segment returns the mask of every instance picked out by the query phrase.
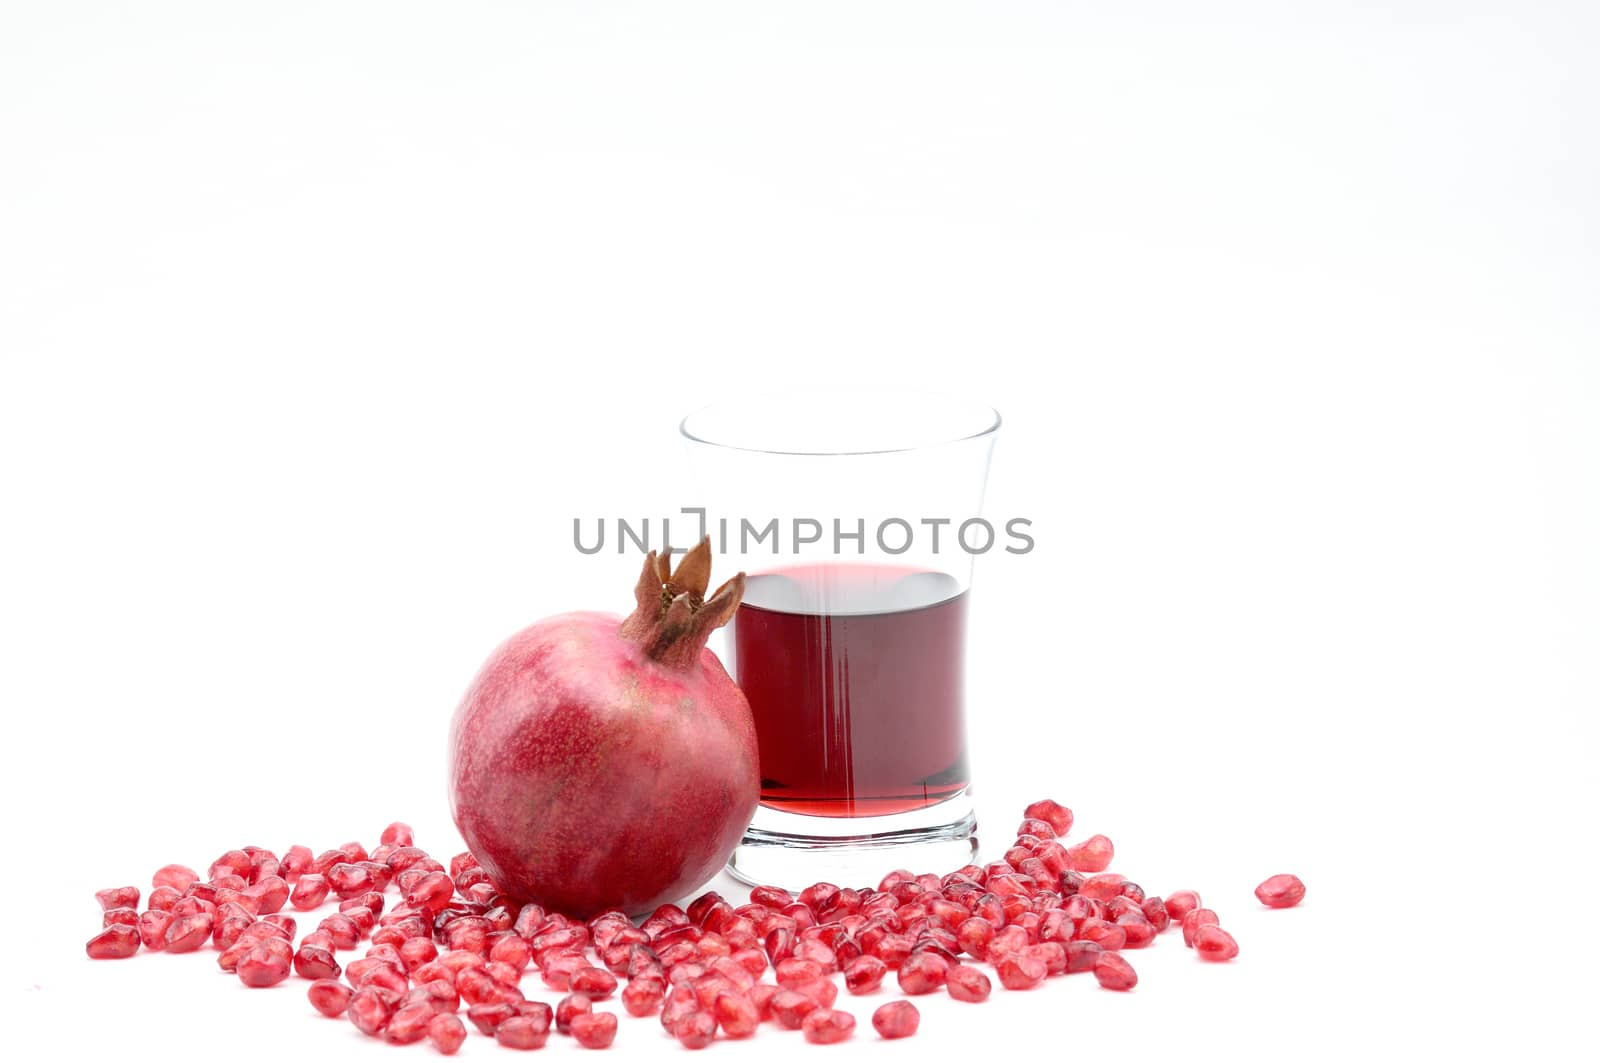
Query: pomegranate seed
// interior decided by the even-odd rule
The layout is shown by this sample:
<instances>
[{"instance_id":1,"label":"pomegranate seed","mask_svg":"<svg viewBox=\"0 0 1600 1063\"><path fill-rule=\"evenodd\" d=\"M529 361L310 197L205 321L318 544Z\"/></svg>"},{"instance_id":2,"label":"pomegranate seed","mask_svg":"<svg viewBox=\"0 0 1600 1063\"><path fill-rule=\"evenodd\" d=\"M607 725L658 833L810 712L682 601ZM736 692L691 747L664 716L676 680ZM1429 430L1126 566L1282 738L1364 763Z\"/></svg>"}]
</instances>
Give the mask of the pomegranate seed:
<instances>
[{"instance_id":1,"label":"pomegranate seed","mask_svg":"<svg viewBox=\"0 0 1600 1063\"><path fill-rule=\"evenodd\" d=\"M1171 920L1180 923L1192 911L1201 907L1201 898L1197 892L1189 890L1179 890L1165 900L1166 911Z\"/></svg>"},{"instance_id":2,"label":"pomegranate seed","mask_svg":"<svg viewBox=\"0 0 1600 1063\"><path fill-rule=\"evenodd\" d=\"M314 858L310 849L301 845L294 845L287 850L280 861L279 875L292 884L304 873L312 869ZM180 865L169 865L175 867Z\"/></svg>"},{"instance_id":3,"label":"pomegranate seed","mask_svg":"<svg viewBox=\"0 0 1600 1063\"><path fill-rule=\"evenodd\" d=\"M1122 889L1127 880L1122 875L1113 873L1091 875L1080 887L1079 895L1093 900L1108 901L1121 894Z\"/></svg>"},{"instance_id":4,"label":"pomegranate seed","mask_svg":"<svg viewBox=\"0 0 1600 1063\"><path fill-rule=\"evenodd\" d=\"M570 989L575 993L583 995L592 1000L606 999L616 990L618 983L617 979L607 971L591 966L584 966L573 972L570 978Z\"/></svg>"},{"instance_id":5,"label":"pomegranate seed","mask_svg":"<svg viewBox=\"0 0 1600 1063\"><path fill-rule=\"evenodd\" d=\"M138 951L141 943L140 932L136 927L118 923L106 927L87 942L86 947L87 955L93 959L113 959L130 957Z\"/></svg>"},{"instance_id":6,"label":"pomegranate seed","mask_svg":"<svg viewBox=\"0 0 1600 1063\"><path fill-rule=\"evenodd\" d=\"M163 951L166 946L166 933L174 917L168 912L157 910L143 912L139 917L137 928L141 943L148 951Z\"/></svg>"},{"instance_id":7,"label":"pomegranate seed","mask_svg":"<svg viewBox=\"0 0 1600 1063\"><path fill-rule=\"evenodd\" d=\"M166 944L166 952L189 952L197 950L208 940L212 933L213 919L211 914L203 911L179 916L170 923L165 936Z\"/></svg>"},{"instance_id":8,"label":"pomegranate seed","mask_svg":"<svg viewBox=\"0 0 1600 1063\"><path fill-rule=\"evenodd\" d=\"M236 971L241 982L247 986L255 988L269 987L280 983L288 977L290 972L290 959L270 946L270 941L275 939L267 939L258 943L238 961Z\"/></svg>"},{"instance_id":9,"label":"pomegranate seed","mask_svg":"<svg viewBox=\"0 0 1600 1063\"><path fill-rule=\"evenodd\" d=\"M139 912L133 907L117 907L104 910L102 918L102 927L108 927L114 925L123 925L137 927L139 920Z\"/></svg>"},{"instance_id":10,"label":"pomegranate seed","mask_svg":"<svg viewBox=\"0 0 1600 1063\"><path fill-rule=\"evenodd\" d=\"M163 885L153 889L146 902L148 910L171 911L182 898L182 893L173 887Z\"/></svg>"},{"instance_id":11,"label":"pomegranate seed","mask_svg":"<svg viewBox=\"0 0 1600 1063\"><path fill-rule=\"evenodd\" d=\"M981 971L975 967L963 964L952 967L948 972L946 978L946 990L952 998L959 1001L975 1003L985 1001L989 996L992 989L990 979Z\"/></svg>"},{"instance_id":12,"label":"pomegranate seed","mask_svg":"<svg viewBox=\"0 0 1600 1063\"><path fill-rule=\"evenodd\" d=\"M962 950L970 955L981 959L985 957L996 935L996 927L988 920L976 915L963 921L957 928L957 941Z\"/></svg>"},{"instance_id":13,"label":"pomegranate seed","mask_svg":"<svg viewBox=\"0 0 1600 1063\"><path fill-rule=\"evenodd\" d=\"M1114 846L1109 838L1096 834L1081 844L1067 848L1066 853L1073 870L1092 873L1101 872L1110 864L1114 854Z\"/></svg>"},{"instance_id":14,"label":"pomegranate seed","mask_svg":"<svg viewBox=\"0 0 1600 1063\"><path fill-rule=\"evenodd\" d=\"M527 969L532 959L532 951L527 942L513 933L506 932L505 936L498 938L490 948L490 960L507 963L521 971Z\"/></svg>"},{"instance_id":15,"label":"pomegranate seed","mask_svg":"<svg viewBox=\"0 0 1600 1063\"><path fill-rule=\"evenodd\" d=\"M798 983L816 980L824 975L824 969L814 961L795 957L780 960L776 965L775 977L778 984L787 987Z\"/></svg>"},{"instance_id":16,"label":"pomegranate seed","mask_svg":"<svg viewBox=\"0 0 1600 1063\"><path fill-rule=\"evenodd\" d=\"M596 1012L576 1015L571 1023L571 1033L579 1045L587 1049L604 1049L610 1047L615 1038L618 1026L617 1015L609 1012Z\"/></svg>"},{"instance_id":17,"label":"pomegranate seed","mask_svg":"<svg viewBox=\"0 0 1600 1063\"><path fill-rule=\"evenodd\" d=\"M410 972L414 973L416 969L436 959L438 955L437 947L430 938L421 936L406 939L397 949L403 966Z\"/></svg>"},{"instance_id":18,"label":"pomegranate seed","mask_svg":"<svg viewBox=\"0 0 1600 1063\"><path fill-rule=\"evenodd\" d=\"M874 956L862 955L849 962L844 969L844 978L846 987L850 993L857 995L873 992L878 988L888 971L887 965L880 959Z\"/></svg>"},{"instance_id":19,"label":"pomegranate seed","mask_svg":"<svg viewBox=\"0 0 1600 1063\"><path fill-rule=\"evenodd\" d=\"M757 904L780 911L796 900L790 892L777 886L761 885L750 889L750 903Z\"/></svg>"},{"instance_id":20,"label":"pomegranate seed","mask_svg":"<svg viewBox=\"0 0 1600 1063\"><path fill-rule=\"evenodd\" d=\"M380 836L380 845L405 846L412 846L414 841L412 828L407 824L397 821L384 828Z\"/></svg>"},{"instance_id":21,"label":"pomegranate seed","mask_svg":"<svg viewBox=\"0 0 1600 1063\"><path fill-rule=\"evenodd\" d=\"M855 1018L849 1013L828 1008L818 1008L805 1016L802 1022L805 1038L808 1042L816 1044L829 1044L841 1042L852 1036L856 1023Z\"/></svg>"},{"instance_id":22,"label":"pomegranate seed","mask_svg":"<svg viewBox=\"0 0 1600 1063\"><path fill-rule=\"evenodd\" d=\"M1024 818L1043 820L1049 824L1056 836L1064 836L1070 832L1074 819L1072 810L1050 799L1044 799L1030 804L1024 809Z\"/></svg>"},{"instance_id":23,"label":"pomegranate seed","mask_svg":"<svg viewBox=\"0 0 1600 1063\"><path fill-rule=\"evenodd\" d=\"M293 962L294 971L298 976L309 979L334 979L340 975L341 969L332 952L325 948L302 943L299 949L294 953Z\"/></svg>"},{"instance_id":24,"label":"pomegranate seed","mask_svg":"<svg viewBox=\"0 0 1600 1063\"><path fill-rule=\"evenodd\" d=\"M299 876L290 894L290 903L298 911L309 911L319 906L325 901L330 889L329 883L324 876L313 873L307 873Z\"/></svg>"},{"instance_id":25,"label":"pomegranate seed","mask_svg":"<svg viewBox=\"0 0 1600 1063\"><path fill-rule=\"evenodd\" d=\"M1122 927L1098 918L1088 918L1078 927L1077 936L1080 940L1092 941L1100 945L1107 951L1114 951L1123 947L1127 939L1127 931Z\"/></svg>"},{"instance_id":26,"label":"pomegranate seed","mask_svg":"<svg viewBox=\"0 0 1600 1063\"><path fill-rule=\"evenodd\" d=\"M428 1004L414 1003L399 1007L393 1014L384 1030L384 1040L394 1044L405 1044L414 1043L426 1037L429 1024L437 1013Z\"/></svg>"},{"instance_id":27,"label":"pomegranate seed","mask_svg":"<svg viewBox=\"0 0 1600 1063\"><path fill-rule=\"evenodd\" d=\"M918 995L932 992L944 985L951 965L943 957L928 951L919 951L908 958L898 969L897 978L901 990L908 995Z\"/></svg>"},{"instance_id":28,"label":"pomegranate seed","mask_svg":"<svg viewBox=\"0 0 1600 1063\"><path fill-rule=\"evenodd\" d=\"M1009 990L1027 990L1035 988L1043 983L1048 973L1045 962L1035 957L1020 953L1007 956L998 964L997 972L1002 985Z\"/></svg>"},{"instance_id":29,"label":"pomegranate seed","mask_svg":"<svg viewBox=\"0 0 1600 1063\"><path fill-rule=\"evenodd\" d=\"M727 1037L737 1039L751 1036L755 1033L760 1021L760 1016L756 1005L742 993L722 992L716 996L712 1010L719 1026Z\"/></svg>"},{"instance_id":30,"label":"pomegranate seed","mask_svg":"<svg viewBox=\"0 0 1600 1063\"><path fill-rule=\"evenodd\" d=\"M340 982L330 979L319 979L311 984L307 991L308 998L316 1010L327 1017L334 1018L342 1016L349 1006L354 991Z\"/></svg>"},{"instance_id":31,"label":"pomegranate seed","mask_svg":"<svg viewBox=\"0 0 1600 1063\"><path fill-rule=\"evenodd\" d=\"M519 984L522 976L522 971L510 964L500 961L492 961L487 964L485 969L490 976L504 985L515 986Z\"/></svg>"},{"instance_id":32,"label":"pomegranate seed","mask_svg":"<svg viewBox=\"0 0 1600 1063\"><path fill-rule=\"evenodd\" d=\"M782 989L771 997L770 1006L773 1017L781 1025L789 1029L799 1029L806 1015L817 1008L818 1004L812 997L791 989Z\"/></svg>"},{"instance_id":33,"label":"pomegranate seed","mask_svg":"<svg viewBox=\"0 0 1600 1063\"><path fill-rule=\"evenodd\" d=\"M1025 929L1017 925L1010 925L995 933L986 950L984 958L989 962L997 964L1003 957L1014 953L1029 944L1028 935Z\"/></svg>"},{"instance_id":34,"label":"pomegranate seed","mask_svg":"<svg viewBox=\"0 0 1600 1063\"><path fill-rule=\"evenodd\" d=\"M621 995L622 1004L629 1014L636 1017L643 1017L655 1014L660 1010L665 994L665 984L653 978L639 977L631 980L623 989Z\"/></svg>"},{"instance_id":35,"label":"pomegranate seed","mask_svg":"<svg viewBox=\"0 0 1600 1063\"><path fill-rule=\"evenodd\" d=\"M1047 942L1030 946L1023 951L1023 955L1037 959L1045 964L1047 976L1063 974L1067 972L1067 953L1064 945L1056 942Z\"/></svg>"},{"instance_id":36,"label":"pomegranate seed","mask_svg":"<svg viewBox=\"0 0 1600 1063\"><path fill-rule=\"evenodd\" d=\"M1147 897L1141 906L1141 911L1158 933L1166 930L1171 921L1169 910L1161 897Z\"/></svg>"},{"instance_id":37,"label":"pomegranate seed","mask_svg":"<svg viewBox=\"0 0 1600 1063\"><path fill-rule=\"evenodd\" d=\"M499 1043L505 1047L522 1050L541 1049L549 1038L549 1026L542 1027L534 1020L524 1016L517 1015L504 1020L495 1027L494 1035Z\"/></svg>"},{"instance_id":38,"label":"pomegranate seed","mask_svg":"<svg viewBox=\"0 0 1600 1063\"><path fill-rule=\"evenodd\" d=\"M1135 970L1120 954L1114 951L1104 951L1097 957L1093 970L1100 985L1105 988L1120 991L1132 989L1137 983L1138 979Z\"/></svg>"},{"instance_id":39,"label":"pomegranate seed","mask_svg":"<svg viewBox=\"0 0 1600 1063\"><path fill-rule=\"evenodd\" d=\"M464 1042L467 1036L465 1027L457 1016L447 1013L437 1013L430 1019L427 1029L427 1037L435 1049L442 1054L449 1055L455 1054Z\"/></svg>"},{"instance_id":40,"label":"pomegranate seed","mask_svg":"<svg viewBox=\"0 0 1600 1063\"><path fill-rule=\"evenodd\" d=\"M1254 892L1263 905L1273 908L1282 908L1291 907L1299 903L1305 895L1305 886L1299 878L1291 874L1279 874L1270 877L1257 886Z\"/></svg>"},{"instance_id":41,"label":"pomegranate seed","mask_svg":"<svg viewBox=\"0 0 1600 1063\"><path fill-rule=\"evenodd\" d=\"M370 1036L379 1036L389 1019L390 1007L376 988L361 988L351 996L345 1013L350 1020L361 1032Z\"/></svg>"},{"instance_id":42,"label":"pomegranate seed","mask_svg":"<svg viewBox=\"0 0 1600 1063\"><path fill-rule=\"evenodd\" d=\"M1220 922L1217 914L1212 910L1204 908L1197 908L1186 915L1183 919L1181 928L1184 944L1188 947L1194 947L1195 935L1198 928L1205 925L1216 925Z\"/></svg>"},{"instance_id":43,"label":"pomegranate seed","mask_svg":"<svg viewBox=\"0 0 1600 1063\"><path fill-rule=\"evenodd\" d=\"M157 889L164 887L178 891L180 894L199 881L199 874L192 869L182 864L168 864L157 870L152 877L152 888Z\"/></svg>"},{"instance_id":44,"label":"pomegranate seed","mask_svg":"<svg viewBox=\"0 0 1600 1063\"><path fill-rule=\"evenodd\" d=\"M132 908L136 910L141 895L139 889L133 886L127 886L96 891L95 896L103 911L107 911L118 908Z\"/></svg>"},{"instance_id":45,"label":"pomegranate seed","mask_svg":"<svg viewBox=\"0 0 1600 1063\"><path fill-rule=\"evenodd\" d=\"M327 882L341 901L375 889L372 871L358 863L347 863L341 862L333 865L326 873Z\"/></svg>"},{"instance_id":46,"label":"pomegranate seed","mask_svg":"<svg viewBox=\"0 0 1600 1063\"><path fill-rule=\"evenodd\" d=\"M318 925L320 930L328 934L337 949L352 949L359 943L360 937L359 930L353 921L344 913L336 913L324 918Z\"/></svg>"},{"instance_id":47,"label":"pomegranate seed","mask_svg":"<svg viewBox=\"0 0 1600 1063\"><path fill-rule=\"evenodd\" d=\"M501 1002L472 1004L467 1011L467 1018L485 1035L493 1036L500 1023L518 1014L517 1008L512 1004Z\"/></svg>"},{"instance_id":48,"label":"pomegranate seed","mask_svg":"<svg viewBox=\"0 0 1600 1063\"><path fill-rule=\"evenodd\" d=\"M251 864L250 855L240 850L229 850L210 865L207 877L214 881L225 875L234 875L243 878L248 875Z\"/></svg>"},{"instance_id":49,"label":"pomegranate seed","mask_svg":"<svg viewBox=\"0 0 1600 1063\"><path fill-rule=\"evenodd\" d=\"M714 1039L717 1023L714 1015L704 1010L694 1010L675 1023L672 1032L684 1048L692 1050L702 1049L710 1045Z\"/></svg>"},{"instance_id":50,"label":"pomegranate seed","mask_svg":"<svg viewBox=\"0 0 1600 1063\"><path fill-rule=\"evenodd\" d=\"M459 1009L460 1003L459 995L453 984L440 980L436 980L415 986L408 994L408 1000L425 1002L437 1012L445 1012L454 1013Z\"/></svg>"},{"instance_id":51,"label":"pomegranate seed","mask_svg":"<svg viewBox=\"0 0 1600 1063\"><path fill-rule=\"evenodd\" d=\"M1124 948L1143 948L1153 941L1157 933L1155 926L1139 912L1131 912L1118 918L1115 925L1124 931L1125 939Z\"/></svg>"},{"instance_id":52,"label":"pomegranate seed","mask_svg":"<svg viewBox=\"0 0 1600 1063\"><path fill-rule=\"evenodd\" d=\"M556 1028L559 1033L565 1034L569 1032L572 1019L578 1014L590 1012L592 1008L592 1003L589 997L573 993L564 997L557 1005L555 1011L555 1020Z\"/></svg>"},{"instance_id":53,"label":"pomegranate seed","mask_svg":"<svg viewBox=\"0 0 1600 1063\"><path fill-rule=\"evenodd\" d=\"M1016 832L1019 839L1026 838L1030 839L1030 844L1036 845L1047 840L1052 840L1057 837L1057 833L1049 822L1033 817L1025 817L1020 824Z\"/></svg>"},{"instance_id":54,"label":"pomegranate seed","mask_svg":"<svg viewBox=\"0 0 1600 1063\"><path fill-rule=\"evenodd\" d=\"M917 1031L920 1021L920 1013L914 1004L908 1001L901 1000L887 1003L877 1008L872 1017L872 1025L879 1035L886 1039L896 1039L911 1036Z\"/></svg>"},{"instance_id":55,"label":"pomegranate seed","mask_svg":"<svg viewBox=\"0 0 1600 1063\"><path fill-rule=\"evenodd\" d=\"M1212 924L1202 924L1196 928L1193 938L1193 945L1201 959L1214 962L1224 962L1232 959L1238 955L1239 949L1234 937L1219 926Z\"/></svg>"}]
</instances>

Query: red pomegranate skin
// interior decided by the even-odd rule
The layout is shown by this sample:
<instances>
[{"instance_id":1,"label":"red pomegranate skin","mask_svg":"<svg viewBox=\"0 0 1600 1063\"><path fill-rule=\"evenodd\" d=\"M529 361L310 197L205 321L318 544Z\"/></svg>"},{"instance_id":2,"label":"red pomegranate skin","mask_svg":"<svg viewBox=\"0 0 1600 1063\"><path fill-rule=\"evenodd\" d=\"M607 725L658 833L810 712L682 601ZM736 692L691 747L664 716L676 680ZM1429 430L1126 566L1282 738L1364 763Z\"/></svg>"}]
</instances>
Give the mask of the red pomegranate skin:
<instances>
[{"instance_id":1,"label":"red pomegranate skin","mask_svg":"<svg viewBox=\"0 0 1600 1063\"><path fill-rule=\"evenodd\" d=\"M450 738L450 789L453 817L470 850L504 892L580 918L613 908L638 915L691 892L721 870L754 813L760 793L756 736L748 703L712 651L701 647L683 668L651 659L638 643L619 635L619 616L580 611L544 619L515 635L496 650L475 678L455 715Z\"/></svg>"}]
</instances>

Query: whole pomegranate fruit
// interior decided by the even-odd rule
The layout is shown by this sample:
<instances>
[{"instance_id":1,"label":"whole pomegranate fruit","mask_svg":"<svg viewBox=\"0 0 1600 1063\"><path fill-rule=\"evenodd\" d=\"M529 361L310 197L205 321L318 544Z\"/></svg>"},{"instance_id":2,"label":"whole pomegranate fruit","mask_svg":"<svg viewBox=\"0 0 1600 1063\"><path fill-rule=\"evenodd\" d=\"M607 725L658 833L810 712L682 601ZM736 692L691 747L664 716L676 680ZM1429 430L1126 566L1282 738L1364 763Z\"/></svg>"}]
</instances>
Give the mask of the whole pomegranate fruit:
<instances>
[{"instance_id":1,"label":"whole pomegranate fruit","mask_svg":"<svg viewBox=\"0 0 1600 1063\"><path fill-rule=\"evenodd\" d=\"M453 817L469 849L503 892L581 918L612 908L638 915L684 895L714 876L732 853L757 806L759 787L756 733L746 699L705 643L712 632L732 618L744 591L742 572L705 598L712 563L708 538L684 556L674 572L667 557L649 553L635 591L637 607L626 619L592 611L549 617L514 635L493 653L473 681L453 719L450 740L450 794Z\"/></svg>"}]
</instances>

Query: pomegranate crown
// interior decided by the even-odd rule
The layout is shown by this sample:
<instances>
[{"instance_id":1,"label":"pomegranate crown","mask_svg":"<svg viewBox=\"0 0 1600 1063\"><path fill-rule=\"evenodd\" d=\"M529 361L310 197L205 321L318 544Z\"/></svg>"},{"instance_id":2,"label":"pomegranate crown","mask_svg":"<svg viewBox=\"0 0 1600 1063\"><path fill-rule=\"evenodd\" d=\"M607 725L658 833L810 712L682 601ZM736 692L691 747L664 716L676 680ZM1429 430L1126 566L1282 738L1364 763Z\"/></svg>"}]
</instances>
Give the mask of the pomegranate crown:
<instances>
[{"instance_id":1,"label":"pomegranate crown","mask_svg":"<svg viewBox=\"0 0 1600 1063\"><path fill-rule=\"evenodd\" d=\"M744 594L745 575L742 571L721 585L710 597L706 597L711 568L711 549L709 535L682 557L674 571L667 555L649 551L635 589L636 608L621 624L620 635L639 644L647 656L666 665L685 669L695 664L712 631L726 624L733 616Z\"/></svg>"}]
</instances>

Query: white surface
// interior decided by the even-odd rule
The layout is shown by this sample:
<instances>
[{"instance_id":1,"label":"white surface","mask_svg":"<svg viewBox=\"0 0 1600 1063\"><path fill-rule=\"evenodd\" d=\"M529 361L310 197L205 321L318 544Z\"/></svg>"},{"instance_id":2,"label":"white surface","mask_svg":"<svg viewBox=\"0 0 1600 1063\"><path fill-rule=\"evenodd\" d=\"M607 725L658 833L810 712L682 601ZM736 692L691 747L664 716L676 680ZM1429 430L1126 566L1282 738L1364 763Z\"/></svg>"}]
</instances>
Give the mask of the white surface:
<instances>
[{"instance_id":1,"label":"white surface","mask_svg":"<svg viewBox=\"0 0 1600 1063\"><path fill-rule=\"evenodd\" d=\"M918 1059L1030 1048L1082 1058L1576 1057L1593 1048L1592 835L1597 685L1597 196L1595 8L1573 4L1209 5L691 4L11 4L0 14L1 702L7 711L6 1023L15 1056L273 1059L391 1052L310 1014L298 987L250 994L198 956L90 964L81 951L98 920L91 892L242 843L333 845L404 817L437 852L454 847L441 789L444 724L470 674L498 639L539 614L627 605L635 558L576 556L571 517L674 511L677 417L708 400L799 380L913 381L980 397L1005 413L987 512L1033 517L1039 549L978 563L971 669L980 811L992 832L1035 795L1053 793L1118 842L1117 867L1156 891L1197 887L1242 942L1234 965L1204 968L1171 937L1134 959L1143 982L1125 997L1078 978L975 1008L928 1005L918 1039L884 1046L866 1028L835 1056ZM1250 887L1288 869L1309 883L1301 910L1261 912ZM649 1023L624 1022L617 1053L674 1050ZM802 1052L797 1035L767 1034L718 1058Z\"/></svg>"}]
</instances>

